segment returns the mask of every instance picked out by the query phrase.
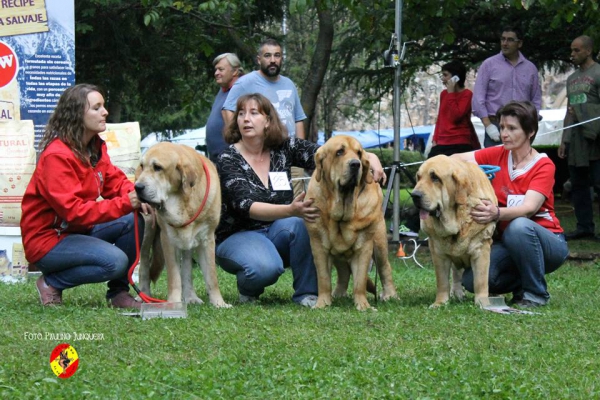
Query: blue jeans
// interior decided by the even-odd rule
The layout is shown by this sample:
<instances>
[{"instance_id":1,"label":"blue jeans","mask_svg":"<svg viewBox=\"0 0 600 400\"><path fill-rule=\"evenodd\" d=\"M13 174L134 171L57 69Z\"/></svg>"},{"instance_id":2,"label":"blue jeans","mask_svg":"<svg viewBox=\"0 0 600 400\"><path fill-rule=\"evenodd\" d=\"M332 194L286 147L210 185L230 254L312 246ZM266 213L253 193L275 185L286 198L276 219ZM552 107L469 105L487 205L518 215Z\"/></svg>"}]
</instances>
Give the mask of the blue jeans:
<instances>
[{"instance_id":1,"label":"blue jeans","mask_svg":"<svg viewBox=\"0 0 600 400\"><path fill-rule=\"evenodd\" d=\"M275 283L284 271L284 267L290 266L293 276L293 283L294 293L292 299L298 303L308 295L317 295L317 278L307 230L302 219L293 217L275 220L268 229L237 232L218 244L216 250L216 261L226 271L237 276L237 287L241 295L257 297L263 293L266 287Z\"/></svg>"},{"instance_id":2,"label":"blue jeans","mask_svg":"<svg viewBox=\"0 0 600 400\"><path fill-rule=\"evenodd\" d=\"M489 281L489 292L499 294L511 292L516 296L541 304L548 303L550 296L547 290L545 275L557 270L563 263L569 252L565 238L563 234L555 234L527 218L519 217L510 222L503 234L501 240L493 243L490 258ZM463 274L463 285L468 291L473 292L473 272L470 267Z\"/></svg>"},{"instance_id":3,"label":"blue jeans","mask_svg":"<svg viewBox=\"0 0 600 400\"><path fill-rule=\"evenodd\" d=\"M133 212L113 221L96 225L88 235L82 234L69 234L49 251L36 265L44 275L47 284L57 289L62 290L89 283L96 283L108 281L107 299L114 297L118 292L130 290L127 276L128 270L135 261L136 257L135 237ZM143 218L139 217L139 232L140 244L143 237L144 223Z\"/></svg>"},{"instance_id":4,"label":"blue jeans","mask_svg":"<svg viewBox=\"0 0 600 400\"><path fill-rule=\"evenodd\" d=\"M595 227L593 216L593 203L589 188L594 188L599 197L600 195L600 160L590 161L590 167L581 167L569 166L569 173L572 186L571 193L571 198L577 222L577 231L589 233L594 233Z\"/></svg>"}]
</instances>

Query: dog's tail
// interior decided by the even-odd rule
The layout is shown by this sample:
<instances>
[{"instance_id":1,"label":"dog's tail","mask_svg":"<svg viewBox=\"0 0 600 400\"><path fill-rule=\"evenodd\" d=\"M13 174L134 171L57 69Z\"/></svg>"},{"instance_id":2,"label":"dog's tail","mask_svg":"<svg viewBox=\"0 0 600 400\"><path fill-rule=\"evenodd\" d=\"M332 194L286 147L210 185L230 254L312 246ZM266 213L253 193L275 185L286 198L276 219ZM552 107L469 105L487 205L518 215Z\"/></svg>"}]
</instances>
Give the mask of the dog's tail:
<instances>
[{"instance_id":1,"label":"dog's tail","mask_svg":"<svg viewBox=\"0 0 600 400\"><path fill-rule=\"evenodd\" d=\"M374 283L371 279L372 278L368 278L367 281L367 292L368 292L376 296L376 287Z\"/></svg>"}]
</instances>

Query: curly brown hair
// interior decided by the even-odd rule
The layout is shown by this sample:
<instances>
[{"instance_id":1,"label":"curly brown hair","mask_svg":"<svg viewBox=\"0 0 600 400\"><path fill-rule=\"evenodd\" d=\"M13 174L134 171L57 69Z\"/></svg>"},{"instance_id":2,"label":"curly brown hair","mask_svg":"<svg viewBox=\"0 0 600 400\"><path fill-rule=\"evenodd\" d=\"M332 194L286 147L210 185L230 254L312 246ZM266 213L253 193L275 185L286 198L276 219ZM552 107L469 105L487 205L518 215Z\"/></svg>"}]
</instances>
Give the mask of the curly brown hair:
<instances>
[{"instance_id":1,"label":"curly brown hair","mask_svg":"<svg viewBox=\"0 0 600 400\"><path fill-rule=\"evenodd\" d=\"M88 149L93 150L97 149L98 136L90 142L86 149L81 139L85 131L84 124L84 115L89 106L88 99L88 94L92 92L98 92L102 94L101 90L97 86L89 84L77 84L65 90L59 99L57 105L46 126L44 134L39 144L39 148L42 152L53 140L57 138L70 147L77 157L85 164L90 164L88 153Z\"/></svg>"},{"instance_id":2,"label":"curly brown hair","mask_svg":"<svg viewBox=\"0 0 600 400\"><path fill-rule=\"evenodd\" d=\"M264 146L269 149L277 147L283 143L288 137L287 129L281 121L277 112L269 100L259 93L253 93L244 95L238 98L235 112L231 121L228 125L224 133L224 138L227 143L231 144L236 143L241 140L242 136L237 121L237 116L240 111L248 102L254 100L257 104L257 108L260 113L266 116L267 120L270 122L264 133L265 135Z\"/></svg>"}]
</instances>

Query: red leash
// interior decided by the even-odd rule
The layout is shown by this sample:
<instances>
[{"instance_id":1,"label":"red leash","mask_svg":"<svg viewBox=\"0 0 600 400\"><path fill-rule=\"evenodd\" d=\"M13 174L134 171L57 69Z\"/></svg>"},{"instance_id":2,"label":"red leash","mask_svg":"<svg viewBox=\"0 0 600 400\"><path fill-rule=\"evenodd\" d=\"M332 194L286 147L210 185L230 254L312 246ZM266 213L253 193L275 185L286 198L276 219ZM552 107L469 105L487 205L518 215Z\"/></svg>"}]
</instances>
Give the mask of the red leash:
<instances>
[{"instance_id":1,"label":"red leash","mask_svg":"<svg viewBox=\"0 0 600 400\"><path fill-rule=\"evenodd\" d=\"M145 303L163 303L167 300L157 299L143 293L133 281L133 273L139 262L140 256L139 229L138 231L138 217L139 211L135 209L134 214L135 244L136 246L136 258L134 262L131 266L128 272L128 279L129 283ZM206 164L203 159L202 162L203 167L207 180L205 193L201 204L196 214L191 219L179 227L185 227L194 221L199 215L203 209L207 200L210 188L210 175Z\"/></svg>"}]
</instances>

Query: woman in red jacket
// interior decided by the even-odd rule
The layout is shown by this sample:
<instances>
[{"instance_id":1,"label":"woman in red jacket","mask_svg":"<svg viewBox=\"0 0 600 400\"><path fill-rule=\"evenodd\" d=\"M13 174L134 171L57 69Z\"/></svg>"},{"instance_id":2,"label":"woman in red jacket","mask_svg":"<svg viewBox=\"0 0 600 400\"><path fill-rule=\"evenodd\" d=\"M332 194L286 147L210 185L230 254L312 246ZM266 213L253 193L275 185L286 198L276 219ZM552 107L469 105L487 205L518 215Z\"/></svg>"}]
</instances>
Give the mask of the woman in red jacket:
<instances>
[{"instance_id":1,"label":"woman in red jacket","mask_svg":"<svg viewBox=\"0 0 600 400\"><path fill-rule=\"evenodd\" d=\"M140 304L128 292L127 270L135 259L134 209L141 207L144 213L153 212L147 204L141 204L135 193L133 185L121 170L114 166L108 157L106 143L97 135L106 129L107 112L102 95L97 87L87 84L79 84L68 89L62 94L48 123L40 145L42 152L31 180L23 197L22 208L21 230L26 258L31 263L35 263L43 274L36 283L42 305L61 305L63 290L83 284L108 281L107 299L110 306L120 308L140 308ZM143 219L139 218L140 231L143 231Z\"/></svg>"},{"instance_id":2,"label":"woman in red jacket","mask_svg":"<svg viewBox=\"0 0 600 400\"><path fill-rule=\"evenodd\" d=\"M464 87L466 76L466 67L459 61L453 61L442 66L442 81L446 88L441 94L438 116L432 140L432 145L428 158L442 154L449 156L453 154L476 150L481 148L473 126L471 122L471 102L473 93Z\"/></svg>"}]
</instances>

